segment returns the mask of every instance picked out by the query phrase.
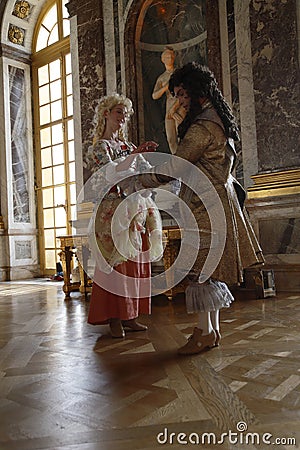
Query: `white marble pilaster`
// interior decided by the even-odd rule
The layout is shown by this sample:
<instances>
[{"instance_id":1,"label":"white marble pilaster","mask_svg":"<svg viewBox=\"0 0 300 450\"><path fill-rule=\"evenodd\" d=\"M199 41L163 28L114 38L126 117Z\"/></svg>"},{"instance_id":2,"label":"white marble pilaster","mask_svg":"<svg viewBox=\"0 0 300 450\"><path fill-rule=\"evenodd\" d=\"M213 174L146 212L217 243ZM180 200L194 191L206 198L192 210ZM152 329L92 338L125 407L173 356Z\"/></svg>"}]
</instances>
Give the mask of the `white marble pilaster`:
<instances>
[{"instance_id":1,"label":"white marble pilaster","mask_svg":"<svg viewBox=\"0 0 300 450\"><path fill-rule=\"evenodd\" d=\"M234 0L235 23L238 78L241 130L242 150L244 177L244 184L246 188L253 184L251 176L257 174L258 170L257 139L256 132L255 109L254 91L252 69L251 41L250 28L249 5L249 0Z\"/></svg>"},{"instance_id":2,"label":"white marble pilaster","mask_svg":"<svg viewBox=\"0 0 300 450\"><path fill-rule=\"evenodd\" d=\"M113 0L109 0L104 2L103 3L103 17L104 39L105 58L106 74L106 84L107 94L109 94L116 91L117 86L116 73L116 67L115 44L115 38L114 19Z\"/></svg>"}]
</instances>

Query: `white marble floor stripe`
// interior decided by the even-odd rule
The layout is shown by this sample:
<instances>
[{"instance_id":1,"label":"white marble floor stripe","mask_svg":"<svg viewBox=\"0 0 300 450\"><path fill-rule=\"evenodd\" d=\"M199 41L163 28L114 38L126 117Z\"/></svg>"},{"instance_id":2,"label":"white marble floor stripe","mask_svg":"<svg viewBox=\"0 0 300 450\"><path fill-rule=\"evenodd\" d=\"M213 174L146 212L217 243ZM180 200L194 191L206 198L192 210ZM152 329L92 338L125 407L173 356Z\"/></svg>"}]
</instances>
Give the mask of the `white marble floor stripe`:
<instances>
[{"instance_id":1,"label":"white marble floor stripe","mask_svg":"<svg viewBox=\"0 0 300 450\"><path fill-rule=\"evenodd\" d=\"M244 382L236 380L232 382L229 385L229 386L233 392L236 392L246 385L247 385L247 382Z\"/></svg>"},{"instance_id":2,"label":"white marble floor stripe","mask_svg":"<svg viewBox=\"0 0 300 450\"><path fill-rule=\"evenodd\" d=\"M236 321L238 319L224 319L226 320L221 320L221 323L231 323Z\"/></svg>"},{"instance_id":3,"label":"white marble floor stripe","mask_svg":"<svg viewBox=\"0 0 300 450\"><path fill-rule=\"evenodd\" d=\"M298 375L292 375L289 377L283 382L274 389L268 394L265 396L265 400L266 399L277 401L280 401L300 384L300 376Z\"/></svg>"},{"instance_id":4,"label":"white marble floor stripe","mask_svg":"<svg viewBox=\"0 0 300 450\"><path fill-rule=\"evenodd\" d=\"M233 345L250 345L251 343L250 341L246 340L242 339L244 340L240 340L234 343Z\"/></svg>"},{"instance_id":5,"label":"white marble floor stripe","mask_svg":"<svg viewBox=\"0 0 300 450\"><path fill-rule=\"evenodd\" d=\"M260 375L264 373L269 369L275 365L278 361L279 360L272 359L268 359L255 367L249 371L244 374L244 377L249 378L255 378Z\"/></svg>"},{"instance_id":6,"label":"white marble floor stripe","mask_svg":"<svg viewBox=\"0 0 300 450\"><path fill-rule=\"evenodd\" d=\"M237 327L234 328L238 330L243 330L248 328L261 322L258 320L253 320Z\"/></svg>"},{"instance_id":7,"label":"white marble floor stripe","mask_svg":"<svg viewBox=\"0 0 300 450\"><path fill-rule=\"evenodd\" d=\"M249 338L253 339L257 339L267 334L272 332L273 330L274 332L274 328L266 328L264 329L263 329L249 336Z\"/></svg>"},{"instance_id":8,"label":"white marble floor stripe","mask_svg":"<svg viewBox=\"0 0 300 450\"><path fill-rule=\"evenodd\" d=\"M21 295L31 294L34 291L41 291L49 289L49 287L39 286L30 286L26 287L22 286L23 287L10 287L5 289L2 287L0 287L0 296Z\"/></svg>"},{"instance_id":9,"label":"white marble floor stripe","mask_svg":"<svg viewBox=\"0 0 300 450\"><path fill-rule=\"evenodd\" d=\"M245 357L243 356L245 355L237 355L239 356L235 356L223 357L221 362L217 361L209 361L210 365L213 367L216 372L218 372L227 367L231 365L235 362Z\"/></svg>"},{"instance_id":10,"label":"white marble floor stripe","mask_svg":"<svg viewBox=\"0 0 300 450\"><path fill-rule=\"evenodd\" d=\"M104 347L95 348L94 352L101 353L106 352L112 349L114 349L120 347L124 345L127 345L134 341L133 340L125 339L120 342L119 341L114 344L109 345Z\"/></svg>"},{"instance_id":11,"label":"white marble floor stripe","mask_svg":"<svg viewBox=\"0 0 300 450\"><path fill-rule=\"evenodd\" d=\"M287 357L293 353L288 351L284 351L282 352L277 352L272 354L273 356L282 357Z\"/></svg>"}]
</instances>

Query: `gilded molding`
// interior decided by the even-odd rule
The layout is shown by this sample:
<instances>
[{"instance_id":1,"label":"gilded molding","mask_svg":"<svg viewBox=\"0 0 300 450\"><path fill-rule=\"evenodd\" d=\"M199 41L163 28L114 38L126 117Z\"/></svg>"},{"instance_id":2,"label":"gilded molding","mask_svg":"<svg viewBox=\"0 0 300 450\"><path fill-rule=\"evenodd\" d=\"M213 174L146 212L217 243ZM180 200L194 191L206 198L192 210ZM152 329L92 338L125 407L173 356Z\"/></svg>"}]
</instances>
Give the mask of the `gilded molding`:
<instances>
[{"instance_id":1,"label":"gilded molding","mask_svg":"<svg viewBox=\"0 0 300 450\"><path fill-rule=\"evenodd\" d=\"M20 0L15 2L13 13L12 14L21 19L26 19L29 15L30 11L30 7L31 7L28 1L24 0Z\"/></svg>"},{"instance_id":2,"label":"gilded molding","mask_svg":"<svg viewBox=\"0 0 300 450\"><path fill-rule=\"evenodd\" d=\"M287 195L291 195L300 194L300 169L295 169L291 170L264 174L259 174L251 177L254 182L254 186L249 187L247 191L249 199L254 198L258 198L274 196Z\"/></svg>"},{"instance_id":3,"label":"gilded molding","mask_svg":"<svg viewBox=\"0 0 300 450\"><path fill-rule=\"evenodd\" d=\"M10 24L8 32L8 38L11 42L15 44L22 45L24 44L25 32L25 30L14 25Z\"/></svg>"}]
</instances>

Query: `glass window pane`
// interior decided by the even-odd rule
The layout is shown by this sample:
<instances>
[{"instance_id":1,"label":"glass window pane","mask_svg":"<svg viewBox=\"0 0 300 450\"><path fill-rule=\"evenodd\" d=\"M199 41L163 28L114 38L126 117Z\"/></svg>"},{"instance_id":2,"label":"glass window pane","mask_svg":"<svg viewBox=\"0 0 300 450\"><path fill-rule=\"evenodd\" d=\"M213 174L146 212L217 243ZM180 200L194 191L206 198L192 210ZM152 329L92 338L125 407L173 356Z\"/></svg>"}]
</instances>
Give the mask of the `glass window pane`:
<instances>
[{"instance_id":1,"label":"glass window pane","mask_svg":"<svg viewBox=\"0 0 300 450\"><path fill-rule=\"evenodd\" d=\"M52 165L51 150L51 149L49 146L48 148L42 149L41 152L41 162L42 168L48 167Z\"/></svg>"},{"instance_id":2,"label":"glass window pane","mask_svg":"<svg viewBox=\"0 0 300 450\"><path fill-rule=\"evenodd\" d=\"M49 82L48 64L44 66L43 66L38 69L38 82L39 86L43 85Z\"/></svg>"},{"instance_id":3,"label":"glass window pane","mask_svg":"<svg viewBox=\"0 0 300 450\"><path fill-rule=\"evenodd\" d=\"M74 135L73 120L69 120L68 123L68 140L72 140L74 139Z\"/></svg>"},{"instance_id":4,"label":"glass window pane","mask_svg":"<svg viewBox=\"0 0 300 450\"><path fill-rule=\"evenodd\" d=\"M57 207L59 208L55 208L55 226L58 227L64 227L66 223L66 213L64 208L62 207Z\"/></svg>"},{"instance_id":5,"label":"glass window pane","mask_svg":"<svg viewBox=\"0 0 300 450\"><path fill-rule=\"evenodd\" d=\"M66 78L67 91L67 95L68 95L72 94L73 90L72 92L72 75L68 75Z\"/></svg>"},{"instance_id":6,"label":"glass window pane","mask_svg":"<svg viewBox=\"0 0 300 450\"><path fill-rule=\"evenodd\" d=\"M57 21L57 11L56 4L54 4L50 9L43 19L42 23L46 29L47 28L50 31L56 23Z\"/></svg>"},{"instance_id":7,"label":"glass window pane","mask_svg":"<svg viewBox=\"0 0 300 450\"><path fill-rule=\"evenodd\" d=\"M61 166L55 166L53 169L54 186L55 185L60 184L64 184L65 182L65 172L64 165L59 165Z\"/></svg>"},{"instance_id":8,"label":"glass window pane","mask_svg":"<svg viewBox=\"0 0 300 450\"><path fill-rule=\"evenodd\" d=\"M47 269L56 269L56 254L55 250L46 250L45 253L45 264Z\"/></svg>"},{"instance_id":9,"label":"glass window pane","mask_svg":"<svg viewBox=\"0 0 300 450\"><path fill-rule=\"evenodd\" d=\"M62 124L59 124L52 126L52 130L51 128L52 134L52 141L53 145L58 144L63 142L63 133Z\"/></svg>"},{"instance_id":10,"label":"glass window pane","mask_svg":"<svg viewBox=\"0 0 300 450\"><path fill-rule=\"evenodd\" d=\"M52 168L48 168L46 169L42 169L42 185L43 187L47 186L51 186L53 184L52 173Z\"/></svg>"},{"instance_id":11,"label":"glass window pane","mask_svg":"<svg viewBox=\"0 0 300 450\"><path fill-rule=\"evenodd\" d=\"M50 122L50 105L45 105L40 108L40 125L45 125L45 124Z\"/></svg>"},{"instance_id":12,"label":"glass window pane","mask_svg":"<svg viewBox=\"0 0 300 450\"><path fill-rule=\"evenodd\" d=\"M41 130L40 132L41 146L42 148L47 147L51 145L51 128L49 127L46 128Z\"/></svg>"},{"instance_id":13,"label":"glass window pane","mask_svg":"<svg viewBox=\"0 0 300 450\"><path fill-rule=\"evenodd\" d=\"M62 3L62 14L63 18L68 18L69 16L68 9L67 11L66 5L68 4L69 0L63 0Z\"/></svg>"},{"instance_id":14,"label":"glass window pane","mask_svg":"<svg viewBox=\"0 0 300 450\"><path fill-rule=\"evenodd\" d=\"M54 218L53 209L45 209L43 213L44 213L44 228L53 228L54 226Z\"/></svg>"},{"instance_id":15,"label":"glass window pane","mask_svg":"<svg viewBox=\"0 0 300 450\"><path fill-rule=\"evenodd\" d=\"M59 205L60 204L65 204L66 201L65 186L54 187L54 202L55 206Z\"/></svg>"},{"instance_id":16,"label":"glass window pane","mask_svg":"<svg viewBox=\"0 0 300 450\"><path fill-rule=\"evenodd\" d=\"M72 95L67 98L67 114L68 116L72 116L73 114L73 97Z\"/></svg>"},{"instance_id":17,"label":"glass window pane","mask_svg":"<svg viewBox=\"0 0 300 450\"><path fill-rule=\"evenodd\" d=\"M59 79L61 76L60 64L60 60L58 59L49 64L50 72L50 81L53 81Z\"/></svg>"},{"instance_id":18,"label":"glass window pane","mask_svg":"<svg viewBox=\"0 0 300 450\"><path fill-rule=\"evenodd\" d=\"M42 193L43 199L43 207L45 208L52 207L54 206L53 201L53 189L51 188L47 189L43 189Z\"/></svg>"},{"instance_id":19,"label":"glass window pane","mask_svg":"<svg viewBox=\"0 0 300 450\"><path fill-rule=\"evenodd\" d=\"M76 189L76 185L74 184L70 184L69 189L70 187L70 199L72 205L73 203L73 205L77 203Z\"/></svg>"},{"instance_id":20,"label":"glass window pane","mask_svg":"<svg viewBox=\"0 0 300 450\"><path fill-rule=\"evenodd\" d=\"M69 19L63 19L63 36L65 37L70 35L70 24Z\"/></svg>"},{"instance_id":21,"label":"glass window pane","mask_svg":"<svg viewBox=\"0 0 300 450\"><path fill-rule=\"evenodd\" d=\"M66 70L66 74L70 74L72 72L71 61L71 55L69 52L65 57Z\"/></svg>"},{"instance_id":22,"label":"glass window pane","mask_svg":"<svg viewBox=\"0 0 300 450\"><path fill-rule=\"evenodd\" d=\"M75 160L75 158L74 141L70 141L68 144L69 159L69 163L70 162Z\"/></svg>"},{"instance_id":23,"label":"glass window pane","mask_svg":"<svg viewBox=\"0 0 300 450\"><path fill-rule=\"evenodd\" d=\"M40 28L38 35L36 47L36 52L37 52L47 47L47 44L49 35L49 31L43 27L43 24Z\"/></svg>"},{"instance_id":24,"label":"glass window pane","mask_svg":"<svg viewBox=\"0 0 300 450\"><path fill-rule=\"evenodd\" d=\"M50 229L48 230L44 230L44 237L45 247L48 248L55 248L55 236L54 229Z\"/></svg>"},{"instance_id":25,"label":"glass window pane","mask_svg":"<svg viewBox=\"0 0 300 450\"><path fill-rule=\"evenodd\" d=\"M77 220L77 213L76 209L77 205L72 205L71 208L71 220Z\"/></svg>"},{"instance_id":26,"label":"glass window pane","mask_svg":"<svg viewBox=\"0 0 300 450\"><path fill-rule=\"evenodd\" d=\"M51 103L51 121L53 121L53 122L62 118L62 103L60 99L59 101L58 101Z\"/></svg>"},{"instance_id":27,"label":"glass window pane","mask_svg":"<svg viewBox=\"0 0 300 450\"><path fill-rule=\"evenodd\" d=\"M67 231L65 227L63 228L57 228L56 231L56 238L61 237L59 236L63 236L67 234ZM60 246L60 241L61 240L57 239L56 244L59 249Z\"/></svg>"},{"instance_id":28,"label":"glass window pane","mask_svg":"<svg viewBox=\"0 0 300 450\"><path fill-rule=\"evenodd\" d=\"M75 181L75 162L73 162L69 164L69 178L71 182L74 181Z\"/></svg>"},{"instance_id":29,"label":"glass window pane","mask_svg":"<svg viewBox=\"0 0 300 450\"><path fill-rule=\"evenodd\" d=\"M61 91L61 80L57 80L57 81L51 83L50 86L51 101L55 101L56 100L61 99L62 96Z\"/></svg>"},{"instance_id":30,"label":"glass window pane","mask_svg":"<svg viewBox=\"0 0 300 450\"><path fill-rule=\"evenodd\" d=\"M56 24L52 30L49 37L48 42L48 44L49 46L54 43L58 41L59 40L58 31L58 25Z\"/></svg>"},{"instance_id":31,"label":"glass window pane","mask_svg":"<svg viewBox=\"0 0 300 450\"><path fill-rule=\"evenodd\" d=\"M64 162L64 154L63 145L56 145L58 146L53 146L52 151L53 161L53 165L63 164Z\"/></svg>"},{"instance_id":32,"label":"glass window pane","mask_svg":"<svg viewBox=\"0 0 300 450\"><path fill-rule=\"evenodd\" d=\"M49 103L50 99L49 90L49 86L48 84L44 86L39 88L39 104L40 106L45 104L48 103Z\"/></svg>"}]
</instances>

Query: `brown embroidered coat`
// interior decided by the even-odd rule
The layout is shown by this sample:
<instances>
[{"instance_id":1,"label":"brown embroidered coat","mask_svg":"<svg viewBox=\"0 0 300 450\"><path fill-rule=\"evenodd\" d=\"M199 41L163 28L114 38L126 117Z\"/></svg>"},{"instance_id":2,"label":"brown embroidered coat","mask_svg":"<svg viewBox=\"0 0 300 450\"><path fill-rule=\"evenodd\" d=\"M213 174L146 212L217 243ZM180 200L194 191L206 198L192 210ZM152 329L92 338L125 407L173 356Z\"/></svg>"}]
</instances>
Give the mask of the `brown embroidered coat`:
<instances>
[{"instance_id":1,"label":"brown embroidered coat","mask_svg":"<svg viewBox=\"0 0 300 450\"><path fill-rule=\"evenodd\" d=\"M189 128L178 146L176 156L185 159L197 167L211 181L211 188L217 192L225 215L226 221L225 246L220 259L213 273L209 274L213 279L223 281L232 286L243 281L243 269L256 264L262 264L264 261L260 247L240 197L243 188L239 185L231 173L234 165L235 151L229 144L224 132L223 125L213 107L208 103L202 114L198 116L194 122ZM200 197L184 185L180 195L194 214L201 237L197 258L191 270L191 274L200 274L208 255L211 239L207 239L214 227L210 220L206 207ZM154 187L162 184L163 177L159 175L162 171L162 167L156 167L154 174L141 175L141 182L146 187ZM182 176L180 164L172 159L164 165L164 173L177 179ZM217 217L216 204L210 206L213 212L212 217ZM189 264L189 255L185 255L186 264ZM220 203L216 202L219 208Z\"/></svg>"}]
</instances>

